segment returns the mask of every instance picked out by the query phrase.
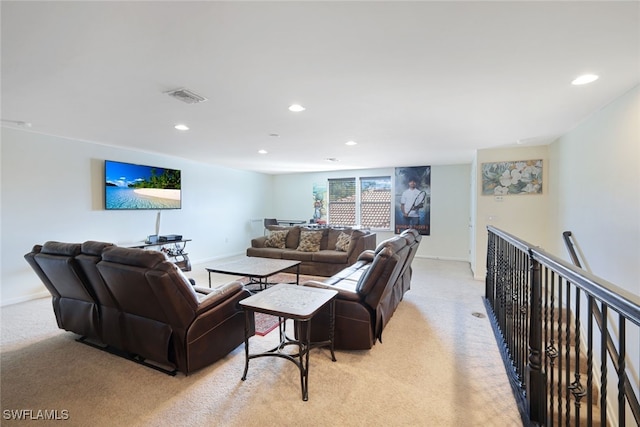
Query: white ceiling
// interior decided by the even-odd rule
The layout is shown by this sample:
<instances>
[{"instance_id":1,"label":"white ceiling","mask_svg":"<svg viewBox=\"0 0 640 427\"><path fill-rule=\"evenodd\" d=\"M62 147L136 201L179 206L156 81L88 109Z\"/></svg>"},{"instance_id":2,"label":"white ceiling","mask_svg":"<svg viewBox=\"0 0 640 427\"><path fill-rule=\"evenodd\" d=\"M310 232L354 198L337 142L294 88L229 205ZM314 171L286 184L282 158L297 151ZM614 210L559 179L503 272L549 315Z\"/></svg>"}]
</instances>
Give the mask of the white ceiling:
<instances>
[{"instance_id":1,"label":"white ceiling","mask_svg":"<svg viewBox=\"0 0 640 427\"><path fill-rule=\"evenodd\" d=\"M640 82L640 2L616 2L396 2L211 2L162 1L150 2L2 2L2 126L16 127L12 120L31 123L30 131L166 154L230 167L272 173L445 164L470 163L476 149L512 146L519 140L527 144L547 144ZM163 92L185 87L209 99L202 104L189 105L169 97ZM601 76L597 82L580 87L569 84L574 77L587 72ZM293 102L306 106L306 112L292 113L286 109ZM175 123L186 123L192 130L183 133L172 128ZM358 141L358 146L345 146L347 140Z\"/></svg>"}]
</instances>

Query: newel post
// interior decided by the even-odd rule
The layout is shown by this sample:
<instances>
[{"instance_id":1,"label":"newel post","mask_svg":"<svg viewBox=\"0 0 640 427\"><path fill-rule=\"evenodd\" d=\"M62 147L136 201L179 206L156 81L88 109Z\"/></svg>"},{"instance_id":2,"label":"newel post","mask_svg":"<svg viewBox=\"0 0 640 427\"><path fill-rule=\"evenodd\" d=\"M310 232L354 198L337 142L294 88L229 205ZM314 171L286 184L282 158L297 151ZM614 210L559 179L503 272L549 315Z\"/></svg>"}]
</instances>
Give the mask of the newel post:
<instances>
[{"instance_id":1,"label":"newel post","mask_svg":"<svg viewBox=\"0 0 640 427\"><path fill-rule=\"evenodd\" d=\"M531 289L530 312L529 358L528 359L526 381L529 418L533 425L545 425L545 415L546 411L545 394L545 386L544 375L542 369L543 354L542 349L542 286L541 267L539 263L529 253L530 267Z\"/></svg>"}]
</instances>

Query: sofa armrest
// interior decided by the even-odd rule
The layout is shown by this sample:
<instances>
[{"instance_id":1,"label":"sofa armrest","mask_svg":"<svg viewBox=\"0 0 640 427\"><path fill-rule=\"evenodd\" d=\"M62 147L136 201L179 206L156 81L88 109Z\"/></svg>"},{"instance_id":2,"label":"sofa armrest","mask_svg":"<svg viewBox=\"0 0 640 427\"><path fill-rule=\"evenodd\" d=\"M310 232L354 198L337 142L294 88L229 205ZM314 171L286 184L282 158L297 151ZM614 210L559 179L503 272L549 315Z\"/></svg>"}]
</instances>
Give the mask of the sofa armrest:
<instances>
[{"instance_id":1,"label":"sofa armrest","mask_svg":"<svg viewBox=\"0 0 640 427\"><path fill-rule=\"evenodd\" d=\"M259 236L261 237L253 238L251 241L251 247L256 248L261 248L265 247L265 243L267 238L267 236Z\"/></svg>"},{"instance_id":2,"label":"sofa armrest","mask_svg":"<svg viewBox=\"0 0 640 427\"><path fill-rule=\"evenodd\" d=\"M196 316L208 310L234 295L243 289L242 283L238 281L233 281L217 288L211 289L207 292L202 292L198 289L195 290L199 293L206 293L206 296L200 299L196 312Z\"/></svg>"},{"instance_id":3,"label":"sofa armrest","mask_svg":"<svg viewBox=\"0 0 640 427\"><path fill-rule=\"evenodd\" d=\"M357 261L358 257L363 251L367 250L371 250L375 249L376 245L376 233L367 232L366 233L356 238L354 244L350 245L348 253L348 264L351 265ZM363 233L358 230L354 230L353 234L358 233Z\"/></svg>"},{"instance_id":4,"label":"sofa armrest","mask_svg":"<svg viewBox=\"0 0 640 427\"><path fill-rule=\"evenodd\" d=\"M373 262L373 261L375 257L375 252L372 250L365 250L358 256L357 261L360 261Z\"/></svg>"},{"instance_id":5,"label":"sofa armrest","mask_svg":"<svg viewBox=\"0 0 640 427\"><path fill-rule=\"evenodd\" d=\"M234 282L223 286L229 292L224 292L222 298L214 292L208 295L217 295L206 300L199 308L196 316L187 333L187 342L192 343L206 335L211 331L230 319L242 314L244 320L243 311L238 302L250 296L249 291L242 287L238 288L235 284L240 282ZM252 320L249 332L252 336L255 332L255 327L252 315Z\"/></svg>"},{"instance_id":6,"label":"sofa armrest","mask_svg":"<svg viewBox=\"0 0 640 427\"><path fill-rule=\"evenodd\" d=\"M342 288L339 286L329 284L312 280L302 283L302 286L306 286L323 289L334 290L338 292L337 298L339 299L356 301L360 301L360 296L355 290ZM336 284L339 285L340 281Z\"/></svg>"},{"instance_id":7,"label":"sofa armrest","mask_svg":"<svg viewBox=\"0 0 640 427\"><path fill-rule=\"evenodd\" d=\"M215 288L202 287L197 285L193 285L193 288L197 295L198 294L199 299L202 299L203 297L208 295L215 291Z\"/></svg>"}]
</instances>

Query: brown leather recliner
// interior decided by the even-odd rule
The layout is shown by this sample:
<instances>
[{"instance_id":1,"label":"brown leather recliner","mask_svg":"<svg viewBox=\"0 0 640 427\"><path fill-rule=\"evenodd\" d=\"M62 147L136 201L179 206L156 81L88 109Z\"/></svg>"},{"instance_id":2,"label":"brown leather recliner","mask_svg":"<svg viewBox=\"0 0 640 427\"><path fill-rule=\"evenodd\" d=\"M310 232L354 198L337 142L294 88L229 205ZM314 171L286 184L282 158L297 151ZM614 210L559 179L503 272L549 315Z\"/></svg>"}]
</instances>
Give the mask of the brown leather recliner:
<instances>
[{"instance_id":1,"label":"brown leather recliner","mask_svg":"<svg viewBox=\"0 0 640 427\"><path fill-rule=\"evenodd\" d=\"M382 332L395 310L399 301L395 297L394 287L401 283L400 274L409 267L405 263L410 254L411 245L401 234L381 242L374 251L369 250L361 253L356 263L323 282L307 281L302 285L337 290L338 294L335 306L335 327L334 344L335 348L353 350L370 349L377 339L381 341ZM325 309L314 316L310 323L312 341L322 341L328 339L329 321L329 311Z\"/></svg>"},{"instance_id":2,"label":"brown leather recliner","mask_svg":"<svg viewBox=\"0 0 640 427\"><path fill-rule=\"evenodd\" d=\"M159 363L169 365L186 374L206 366L223 357L244 341L245 316L238 302L251 294L238 282L232 282L214 290L199 301L195 290L179 269L160 252L118 247L106 247L102 254L102 260L96 264L106 286L121 312L123 349ZM250 331L251 336L255 331L252 321Z\"/></svg>"},{"instance_id":3,"label":"brown leather recliner","mask_svg":"<svg viewBox=\"0 0 640 427\"><path fill-rule=\"evenodd\" d=\"M101 334L99 308L95 293L88 283L75 258L80 252L80 244L49 241L42 246L38 245L33 247L32 251L24 256L26 260L38 275L51 294L54 312L59 328L87 337L100 340Z\"/></svg>"},{"instance_id":4,"label":"brown leather recliner","mask_svg":"<svg viewBox=\"0 0 640 427\"><path fill-rule=\"evenodd\" d=\"M81 244L81 252L75 257L78 263L95 294L99 303L100 315L101 342L107 345L112 346L118 349L123 349L122 334L120 322L120 310L105 284L104 281L97 268L97 264L101 259L102 253L105 248L115 246L111 243L94 241L87 241Z\"/></svg>"},{"instance_id":5,"label":"brown leather recliner","mask_svg":"<svg viewBox=\"0 0 640 427\"><path fill-rule=\"evenodd\" d=\"M410 290L410 287L412 275L412 271L411 264L416 254L422 237L416 229L407 229L400 234L400 237L402 237L406 240L409 247L409 252L402 268L397 282L394 288L394 301L396 305L402 300L405 293Z\"/></svg>"}]
</instances>

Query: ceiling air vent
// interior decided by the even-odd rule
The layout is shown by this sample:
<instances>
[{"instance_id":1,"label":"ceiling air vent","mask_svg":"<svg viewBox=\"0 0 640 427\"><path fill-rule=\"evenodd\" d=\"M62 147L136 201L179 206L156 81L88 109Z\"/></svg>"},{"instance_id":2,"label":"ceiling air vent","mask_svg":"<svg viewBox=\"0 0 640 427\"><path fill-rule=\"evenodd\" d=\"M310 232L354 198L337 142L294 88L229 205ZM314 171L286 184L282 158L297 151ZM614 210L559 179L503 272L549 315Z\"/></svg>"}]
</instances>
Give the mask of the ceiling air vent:
<instances>
[{"instance_id":1,"label":"ceiling air vent","mask_svg":"<svg viewBox=\"0 0 640 427\"><path fill-rule=\"evenodd\" d=\"M207 98L201 96L187 89L179 89L166 92L168 95L188 104L195 104L203 102L207 100Z\"/></svg>"}]
</instances>

